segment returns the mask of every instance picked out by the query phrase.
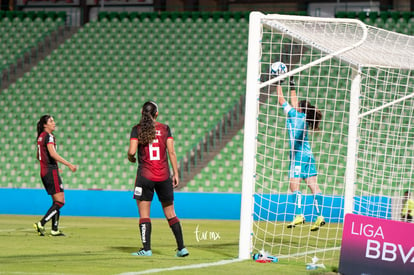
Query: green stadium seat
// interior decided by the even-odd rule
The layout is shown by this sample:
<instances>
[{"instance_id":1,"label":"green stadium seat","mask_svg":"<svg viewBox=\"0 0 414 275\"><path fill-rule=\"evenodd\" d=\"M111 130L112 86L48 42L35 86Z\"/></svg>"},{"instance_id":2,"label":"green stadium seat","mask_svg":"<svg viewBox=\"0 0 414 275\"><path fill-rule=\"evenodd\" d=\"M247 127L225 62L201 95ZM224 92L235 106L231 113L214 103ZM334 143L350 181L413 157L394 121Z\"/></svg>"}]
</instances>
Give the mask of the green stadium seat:
<instances>
[{"instance_id":1,"label":"green stadium seat","mask_svg":"<svg viewBox=\"0 0 414 275\"><path fill-rule=\"evenodd\" d=\"M352 18L357 18L357 12L352 11L349 11L346 13L346 17L349 18L354 19Z\"/></svg>"},{"instance_id":2,"label":"green stadium seat","mask_svg":"<svg viewBox=\"0 0 414 275\"><path fill-rule=\"evenodd\" d=\"M389 17L390 19L391 13L388 11L381 11L379 15L382 21L385 22L386 22Z\"/></svg>"},{"instance_id":3,"label":"green stadium seat","mask_svg":"<svg viewBox=\"0 0 414 275\"><path fill-rule=\"evenodd\" d=\"M205 56L217 56L224 50L228 56L239 50L240 55L246 50L247 44L244 49L234 48L238 45L224 47L211 47L204 50L199 46L207 43L212 38L199 36L197 40L191 41L185 33L198 30L211 22L207 20L194 24L193 14L188 14L187 18L176 19L173 27L167 29L164 21L157 21L158 14L139 14L139 22L134 20L138 14L126 13L119 14L119 20L112 20L118 16L99 13L99 20L85 25L79 32L16 83L22 90L36 89L40 94L30 94L30 99L34 102L35 112L50 110L59 113L59 120L67 131L78 129L88 129L94 139L82 136L76 139L72 138L70 146L74 146L73 150L78 151L80 147L89 153L92 147L109 153L107 157L111 162L120 157L118 151L126 149L121 140L127 140L127 136L113 135L113 127L108 124L99 124L100 119L106 122L117 120L118 126L128 133L132 124L139 120L138 111L142 101L155 98L163 108L168 108L167 117L175 134L178 156L183 157L191 148L195 142L214 126L226 110L233 104L231 98L237 98L245 92L242 85L237 86L207 83L211 81L224 81L213 73L218 66L226 78L242 83L246 71L241 71L237 74L231 74L237 54L229 61L221 63L224 59L211 60ZM111 177L102 176L105 171L85 172L77 177L83 179L76 184L82 188L110 188L115 189L124 188L121 178L126 176L121 172L129 169L129 163L119 165L119 171L114 171ZM233 174L226 171L218 184L194 187L194 190L215 191L224 191L241 179L235 179ZM44 107L40 107L39 98L42 93L54 95L59 92L58 101ZM48 28L49 19L31 22L34 28ZM228 28L224 21L215 20L214 29ZM145 48L145 43L158 43L157 48L150 51ZM180 110L180 114L175 111L181 103L186 104L186 108ZM116 139L120 142L112 146L107 142L112 139ZM239 32L245 32L248 24L238 27ZM73 124L70 115L82 124ZM190 72L184 69L196 67L201 68ZM78 161L83 157L67 154ZM220 97L221 100L211 100L212 96ZM229 39L220 33L219 39ZM160 38L152 33L160 33ZM6 20L2 25L9 26ZM126 21L127 16L132 22ZM202 63L193 61L199 59ZM198 93L197 97L191 96ZM9 21L11 27L13 22Z\"/></svg>"},{"instance_id":4,"label":"green stadium seat","mask_svg":"<svg viewBox=\"0 0 414 275\"><path fill-rule=\"evenodd\" d=\"M392 11L391 13L390 11L390 17L394 20L392 21L397 22L401 16L401 13L398 11Z\"/></svg>"},{"instance_id":5,"label":"green stadium seat","mask_svg":"<svg viewBox=\"0 0 414 275\"><path fill-rule=\"evenodd\" d=\"M378 18L379 15L378 12L374 12L372 11L368 13L368 16L372 22L375 22Z\"/></svg>"},{"instance_id":6,"label":"green stadium seat","mask_svg":"<svg viewBox=\"0 0 414 275\"><path fill-rule=\"evenodd\" d=\"M368 13L363 11L359 12L357 14L358 19L364 22L365 22L366 18L368 17Z\"/></svg>"}]
</instances>

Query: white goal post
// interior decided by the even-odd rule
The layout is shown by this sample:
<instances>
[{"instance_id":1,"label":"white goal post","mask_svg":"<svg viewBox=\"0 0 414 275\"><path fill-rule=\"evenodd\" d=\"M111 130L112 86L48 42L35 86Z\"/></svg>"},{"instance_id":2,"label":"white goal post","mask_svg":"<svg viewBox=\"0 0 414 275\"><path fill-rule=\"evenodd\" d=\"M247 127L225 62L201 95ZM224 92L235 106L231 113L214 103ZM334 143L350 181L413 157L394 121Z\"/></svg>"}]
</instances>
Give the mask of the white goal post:
<instances>
[{"instance_id":1,"label":"white goal post","mask_svg":"<svg viewBox=\"0 0 414 275\"><path fill-rule=\"evenodd\" d=\"M401 197L405 190L414 190L414 171L414 82L412 78L414 66L414 38L369 26L355 19L322 18L282 15L253 12L250 14L245 116L242 199L241 206L239 252L239 259L249 259L252 254L263 250L273 255L310 261L315 256L327 262L338 260L343 218L347 212L389 219L400 219ZM327 224L316 231L309 231L315 219L315 197L303 180L300 184L305 224L287 228L287 224L294 218L297 204L290 189L289 178L290 149L285 115L278 101L276 85L280 80L285 99L290 102L290 80L295 81L294 86L299 100L306 100L313 104L323 115L319 131L307 131L317 170L317 183L322 191L323 203L319 208ZM273 78L269 72L270 64L280 60L288 66L288 73Z\"/></svg>"}]
</instances>

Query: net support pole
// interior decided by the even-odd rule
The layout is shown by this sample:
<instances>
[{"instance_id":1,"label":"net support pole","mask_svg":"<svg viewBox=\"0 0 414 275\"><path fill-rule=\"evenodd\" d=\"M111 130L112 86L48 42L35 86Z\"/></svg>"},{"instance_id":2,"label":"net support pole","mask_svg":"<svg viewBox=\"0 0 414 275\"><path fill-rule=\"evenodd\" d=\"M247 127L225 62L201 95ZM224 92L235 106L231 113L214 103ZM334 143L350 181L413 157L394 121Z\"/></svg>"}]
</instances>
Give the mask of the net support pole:
<instances>
[{"instance_id":1,"label":"net support pole","mask_svg":"<svg viewBox=\"0 0 414 275\"><path fill-rule=\"evenodd\" d=\"M344 216L349 213L353 213L354 203L354 188L356 176L356 163L357 157L358 137L357 130L358 132L359 118L358 119L359 109L360 88L361 80L361 72L359 69L352 82L351 88L350 109L349 121L348 136L347 161L346 167L345 184L344 207Z\"/></svg>"},{"instance_id":2,"label":"net support pole","mask_svg":"<svg viewBox=\"0 0 414 275\"><path fill-rule=\"evenodd\" d=\"M250 14L249 25L248 64L247 70L245 110L244 138L243 169L241 203L240 229L239 240L239 259L249 259L252 248L253 211L254 203L255 164L256 146L254 146L257 135L257 115L260 78L260 71L259 62L261 54L260 45L262 31L260 21L263 14L259 12L253 12Z\"/></svg>"}]
</instances>

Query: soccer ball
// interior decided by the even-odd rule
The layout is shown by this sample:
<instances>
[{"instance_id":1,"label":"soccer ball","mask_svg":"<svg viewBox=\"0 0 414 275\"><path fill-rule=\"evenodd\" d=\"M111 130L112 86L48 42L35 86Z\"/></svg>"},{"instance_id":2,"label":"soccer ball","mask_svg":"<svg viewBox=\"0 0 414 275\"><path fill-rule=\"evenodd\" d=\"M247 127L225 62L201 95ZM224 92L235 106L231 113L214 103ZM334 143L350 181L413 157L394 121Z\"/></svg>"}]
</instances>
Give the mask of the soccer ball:
<instances>
[{"instance_id":1,"label":"soccer ball","mask_svg":"<svg viewBox=\"0 0 414 275\"><path fill-rule=\"evenodd\" d=\"M287 72L288 70L286 65L282 62L278 61L279 62L276 62L271 65L270 72L271 76L276 77L282 74L288 73Z\"/></svg>"}]
</instances>

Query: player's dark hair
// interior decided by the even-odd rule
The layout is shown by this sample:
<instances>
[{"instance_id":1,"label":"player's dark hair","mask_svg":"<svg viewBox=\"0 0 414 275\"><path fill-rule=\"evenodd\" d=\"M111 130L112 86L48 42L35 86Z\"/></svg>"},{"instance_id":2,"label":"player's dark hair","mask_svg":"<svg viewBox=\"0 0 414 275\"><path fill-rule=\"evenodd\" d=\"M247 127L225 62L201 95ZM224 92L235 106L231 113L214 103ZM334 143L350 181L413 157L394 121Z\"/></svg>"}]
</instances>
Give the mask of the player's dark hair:
<instances>
[{"instance_id":1,"label":"player's dark hair","mask_svg":"<svg viewBox=\"0 0 414 275\"><path fill-rule=\"evenodd\" d=\"M47 124L48 121L51 116L52 115L43 115L39 120L37 123L37 135L38 133L37 137L37 139L44 130L44 125Z\"/></svg>"},{"instance_id":2,"label":"player's dark hair","mask_svg":"<svg viewBox=\"0 0 414 275\"><path fill-rule=\"evenodd\" d=\"M319 125L322 119L322 112L305 100L299 101L299 105L301 112L306 114L306 121L309 127L313 130L319 130Z\"/></svg>"},{"instance_id":3,"label":"player's dark hair","mask_svg":"<svg viewBox=\"0 0 414 275\"><path fill-rule=\"evenodd\" d=\"M144 104L142 108L142 114L141 119L139 123L140 128L139 126L138 139L139 143L145 145L151 143L155 138L156 133L155 126L155 121L156 115L158 111L158 107L156 103L151 101L149 101L145 103Z\"/></svg>"}]
</instances>

